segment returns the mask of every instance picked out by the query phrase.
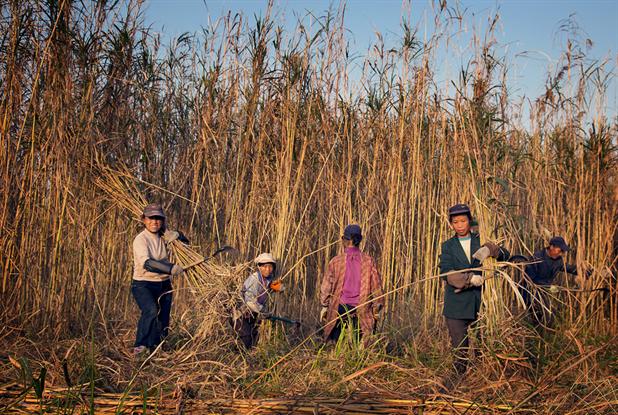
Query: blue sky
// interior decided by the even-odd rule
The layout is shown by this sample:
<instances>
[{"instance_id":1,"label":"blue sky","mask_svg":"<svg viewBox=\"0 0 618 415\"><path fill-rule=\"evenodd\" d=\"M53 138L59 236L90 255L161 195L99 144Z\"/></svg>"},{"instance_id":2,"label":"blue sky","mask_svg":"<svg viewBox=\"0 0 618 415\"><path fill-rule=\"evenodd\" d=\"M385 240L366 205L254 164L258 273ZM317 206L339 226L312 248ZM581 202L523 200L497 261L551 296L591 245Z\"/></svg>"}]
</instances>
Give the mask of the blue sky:
<instances>
[{"instance_id":1,"label":"blue sky","mask_svg":"<svg viewBox=\"0 0 618 415\"><path fill-rule=\"evenodd\" d=\"M618 60L618 0L506 0L498 1L460 1L461 9L466 9L468 35L474 27L485 27L490 13L499 8L501 17L497 32L497 39L500 44L499 51L513 58L508 60L511 66L509 84L513 95L524 95L534 98L542 93L548 68L553 68L565 45L565 37L557 34L560 22L573 14L583 36L592 40L593 44L587 53L590 58L610 60L608 67L615 71ZM381 32L387 44L395 44L401 33L400 25L402 16L411 13L413 25L432 15L430 1L412 1L410 8L400 0L348 0L346 4L345 25L348 30L352 48L357 54L365 54L371 43L376 39L375 32ZM223 14L240 12L247 16L264 14L268 1L156 0L146 0L145 5L145 20L155 31L160 32L164 39L180 35L185 32L194 32L207 25L208 19L214 20ZM305 16L309 10L319 16L330 6L336 8L339 2L323 1L280 0L274 2L279 21L294 22L297 16ZM618 83L613 80L605 108L610 116L617 115ZM444 66L452 68L452 73L445 72L439 75L446 80L458 70L458 63L449 58ZM464 56L468 45L465 32L460 39L460 47ZM454 5L455 1L448 1L448 5Z\"/></svg>"}]
</instances>

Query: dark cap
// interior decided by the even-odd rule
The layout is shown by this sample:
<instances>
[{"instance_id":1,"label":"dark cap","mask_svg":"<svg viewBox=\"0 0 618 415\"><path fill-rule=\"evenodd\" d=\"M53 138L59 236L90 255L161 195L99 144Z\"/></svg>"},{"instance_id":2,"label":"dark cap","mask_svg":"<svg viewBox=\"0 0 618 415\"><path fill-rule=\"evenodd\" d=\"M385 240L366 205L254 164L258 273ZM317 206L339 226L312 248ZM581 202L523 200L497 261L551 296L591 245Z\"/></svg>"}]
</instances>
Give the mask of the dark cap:
<instances>
[{"instance_id":1,"label":"dark cap","mask_svg":"<svg viewBox=\"0 0 618 415\"><path fill-rule=\"evenodd\" d=\"M158 216L164 218L166 217L160 204L152 203L153 204L149 204L144 208L143 212L143 216L146 217L153 217Z\"/></svg>"},{"instance_id":2,"label":"dark cap","mask_svg":"<svg viewBox=\"0 0 618 415\"><path fill-rule=\"evenodd\" d=\"M344 231L343 236L345 239L352 240L354 236L358 237L362 237L362 234L360 226L356 224L350 224L345 227Z\"/></svg>"},{"instance_id":3,"label":"dark cap","mask_svg":"<svg viewBox=\"0 0 618 415\"><path fill-rule=\"evenodd\" d=\"M471 216L471 212L469 206L465 204L457 204L451 207L450 207L448 211L449 217L456 215L466 214L467 215Z\"/></svg>"},{"instance_id":4,"label":"dark cap","mask_svg":"<svg viewBox=\"0 0 618 415\"><path fill-rule=\"evenodd\" d=\"M563 251L566 252L570 250L570 248L566 243L563 237L559 236L554 236L554 237L550 239L549 244L558 247Z\"/></svg>"}]
</instances>

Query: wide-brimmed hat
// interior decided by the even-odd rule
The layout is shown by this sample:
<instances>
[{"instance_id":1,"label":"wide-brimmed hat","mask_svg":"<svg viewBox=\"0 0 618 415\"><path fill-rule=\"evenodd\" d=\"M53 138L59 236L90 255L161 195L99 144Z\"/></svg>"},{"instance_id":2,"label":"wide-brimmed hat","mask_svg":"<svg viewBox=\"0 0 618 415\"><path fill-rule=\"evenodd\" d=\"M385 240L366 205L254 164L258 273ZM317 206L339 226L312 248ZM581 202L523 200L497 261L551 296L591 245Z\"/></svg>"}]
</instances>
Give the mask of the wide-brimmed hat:
<instances>
[{"instance_id":1,"label":"wide-brimmed hat","mask_svg":"<svg viewBox=\"0 0 618 415\"><path fill-rule=\"evenodd\" d=\"M161 205L156 203L151 203L146 206L143 211L143 216L146 217L153 217L158 216L164 218L166 217L164 213L163 209Z\"/></svg>"},{"instance_id":2,"label":"wide-brimmed hat","mask_svg":"<svg viewBox=\"0 0 618 415\"><path fill-rule=\"evenodd\" d=\"M271 253L261 253L261 254L257 256L254 260L255 265L260 265L270 263L276 266L276 262L274 258Z\"/></svg>"},{"instance_id":3,"label":"wide-brimmed hat","mask_svg":"<svg viewBox=\"0 0 618 415\"><path fill-rule=\"evenodd\" d=\"M554 236L554 237L550 239L549 244L558 247L563 251L566 252L570 250L570 248L566 243L563 237L559 236Z\"/></svg>"}]
</instances>

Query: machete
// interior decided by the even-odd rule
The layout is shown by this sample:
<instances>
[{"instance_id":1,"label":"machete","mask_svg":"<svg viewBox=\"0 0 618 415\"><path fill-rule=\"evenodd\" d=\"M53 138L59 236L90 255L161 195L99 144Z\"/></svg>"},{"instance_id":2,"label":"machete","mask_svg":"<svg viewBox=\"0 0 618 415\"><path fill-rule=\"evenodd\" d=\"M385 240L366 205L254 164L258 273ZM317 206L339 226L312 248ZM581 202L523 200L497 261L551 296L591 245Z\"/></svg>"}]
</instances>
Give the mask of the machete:
<instances>
[{"instance_id":1,"label":"machete","mask_svg":"<svg viewBox=\"0 0 618 415\"><path fill-rule=\"evenodd\" d=\"M297 326L300 326L302 323L299 321L280 316L276 316L273 315L269 316L268 315L267 319L274 322L275 321L280 321L289 324L293 324Z\"/></svg>"},{"instance_id":2,"label":"machete","mask_svg":"<svg viewBox=\"0 0 618 415\"><path fill-rule=\"evenodd\" d=\"M222 253L234 250L234 248L230 246L226 245L222 247L213 252L209 257L204 257L182 268L185 270L185 271L196 266L201 264L206 261Z\"/></svg>"}]
</instances>

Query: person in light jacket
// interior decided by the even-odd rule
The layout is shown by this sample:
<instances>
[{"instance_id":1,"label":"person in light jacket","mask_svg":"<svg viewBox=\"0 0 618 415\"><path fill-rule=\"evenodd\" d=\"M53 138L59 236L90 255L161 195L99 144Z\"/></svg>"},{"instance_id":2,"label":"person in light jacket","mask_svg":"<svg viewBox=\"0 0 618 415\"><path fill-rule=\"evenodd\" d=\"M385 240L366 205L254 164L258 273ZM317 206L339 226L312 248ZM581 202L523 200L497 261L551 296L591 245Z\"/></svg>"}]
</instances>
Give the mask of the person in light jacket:
<instances>
[{"instance_id":1,"label":"person in light jacket","mask_svg":"<svg viewBox=\"0 0 618 415\"><path fill-rule=\"evenodd\" d=\"M259 326L262 320L269 317L268 306L270 296L272 292L276 292L281 290L281 284L279 280L275 280L275 273L277 264L271 253L262 253L253 260L258 269L249 275L249 277L245 280L241 291L242 303L237 316L231 320L232 327L246 349L256 346L259 338Z\"/></svg>"},{"instance_id":2,"label":"person in light jacket","mask_svg":"<svg viewBox=\"0 0 618 415\"><path fill-rule=\"evenodd\" d=\"M153 351L167 335L169 324L172 301L172 291L171 278L185 272L180 265L169 262L167 244L177 239L183 242L188 243L185 237L176 231L166 230L166 217L161 206L157 204L149 204L144 209L141 218L145 229L134 238L133 245L134 269L131 287L131 292L141 312L137 327L136 337L133 350L133 354L139 354L148 350Z\"/></svg>"}]
</instances>

